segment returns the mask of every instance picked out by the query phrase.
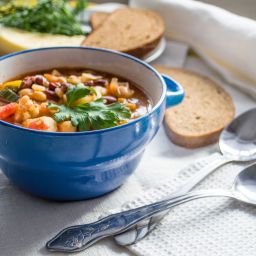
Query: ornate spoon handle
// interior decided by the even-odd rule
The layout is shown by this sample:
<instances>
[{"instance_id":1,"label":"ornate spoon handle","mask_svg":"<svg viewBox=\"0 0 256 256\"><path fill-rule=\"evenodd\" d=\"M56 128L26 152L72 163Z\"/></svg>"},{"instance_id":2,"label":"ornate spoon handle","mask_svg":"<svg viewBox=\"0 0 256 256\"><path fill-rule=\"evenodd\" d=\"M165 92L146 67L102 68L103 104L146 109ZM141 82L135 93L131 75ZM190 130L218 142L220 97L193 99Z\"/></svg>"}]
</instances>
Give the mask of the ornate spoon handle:
<instances>
[{"instance_id":1,"label":"ornate spoon handle","mask_svg":"<svg viewBox=\"0 0 256 256\"><path fill-rule=\"evenodd\" d=\"M136 223L141 220L151 216L154 214L166 209L168 200L164 200L166 201L162 201L138 208L114 214L108 216L95 222L88 224L69 227L65 229L58 234L45 245L49 250L54 251L73 252L80 251L88 247L97 241L105 237L114 235L123 232L131 227Z\"/></svg>"},{"instance_id":2,"label":"ornate spoon handle","mask_svg":"<svg viewBox=\"0 0 256 256\"><path fill-rule=\"evenodd\" d=\"M117 234L123 232L128 229L132 226L137 222L150 217L155 214L165 210L179 204L192 200L203 197L212 196L224 196L233 197L225 191L217 190L219 191L194 192L184 195L179 196L176 198L162 201L138 208L131 210L111 215L93 223L77 226L70 227L63 230L55 237L46 244L47 248L52 251L72 252L76 252L85 249L97 241L105 237Z\"/></svg>"}]
</instances>

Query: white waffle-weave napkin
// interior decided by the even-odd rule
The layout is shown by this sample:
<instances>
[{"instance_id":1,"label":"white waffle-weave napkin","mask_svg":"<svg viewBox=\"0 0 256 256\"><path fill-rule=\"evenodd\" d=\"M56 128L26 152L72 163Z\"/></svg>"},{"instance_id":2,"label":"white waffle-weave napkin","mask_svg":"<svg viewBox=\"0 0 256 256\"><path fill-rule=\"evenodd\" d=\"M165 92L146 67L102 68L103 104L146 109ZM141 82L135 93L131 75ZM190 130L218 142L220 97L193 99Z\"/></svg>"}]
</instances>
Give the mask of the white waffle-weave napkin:
<instances>
[{"instance_id":1,"label":"white waffle-weave napkin","mask_svg":"<svg viewBox=\"0 0 256 256\"><path fill-rule=\"evenodd\" d=\"M159 225L145 238L136 244L127 248L137 255L150 256L192 256L196 255L219 256L251 256L256 255L256 208L225 198L206 198L189 202L185 204L175 207L171 211ZM187 168L183 170L174 178L166 182L157 188L146 191L144 195L140 197L136 200L125 205L122 210L141 206L160 199L175 191L179 186L187 181L191 176L196 174L201 168L217 158L221 155L217 153L199 160ZM220 168L198 185L196 189L224 188L229 189L233 183L235 176L249 164L238 164L232 163Z\"/></svg>"}]
</instances>

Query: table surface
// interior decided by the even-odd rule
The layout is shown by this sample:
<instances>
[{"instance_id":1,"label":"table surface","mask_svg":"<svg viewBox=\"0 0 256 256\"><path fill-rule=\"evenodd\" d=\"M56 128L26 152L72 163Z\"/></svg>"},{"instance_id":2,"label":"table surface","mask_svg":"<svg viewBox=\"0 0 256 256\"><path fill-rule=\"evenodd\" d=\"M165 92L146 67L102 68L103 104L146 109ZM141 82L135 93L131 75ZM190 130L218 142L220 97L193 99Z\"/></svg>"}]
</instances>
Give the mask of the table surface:
<instances>
[{"instance_id":1,"label":"table surface","mask_svg":"<svg viewBox=\"0 0 256 256\"><path fill-rule=\"evenodd\" d=\"M104 212L112 208L118 208L125 202L137 198L139 194L144 192L148 189L156 186L173 176L182 168L193 162L197 158L208 155L218 150L217 145L214 145L194 150L183 149L172 144L168 139L162 127L147 149L140 165L134 174L128 180L124 185L117 190L103 197L91 200L80 202L62 203L50 202L42 200L26 194L18 190L10 184L4 176L0 174L0 192L1 196L0 207L0 255L7 256L24 256L63 255L61 254L54 254L47 252L44 246L46 241L64 227L93 221ZM210 69L201 60L196 57L188 57L185 64L185 67L208 75L216 80L233 96L238 114L248 109L256 106L255 102L247 96L238 91L221 80L215 72ZM98 255L111 256L119 255L128 256L133 255L130 251L117 245L110 239L105 239L87 250L80 253L81 256L100 256Z\"/></svg>"}]
</instances>

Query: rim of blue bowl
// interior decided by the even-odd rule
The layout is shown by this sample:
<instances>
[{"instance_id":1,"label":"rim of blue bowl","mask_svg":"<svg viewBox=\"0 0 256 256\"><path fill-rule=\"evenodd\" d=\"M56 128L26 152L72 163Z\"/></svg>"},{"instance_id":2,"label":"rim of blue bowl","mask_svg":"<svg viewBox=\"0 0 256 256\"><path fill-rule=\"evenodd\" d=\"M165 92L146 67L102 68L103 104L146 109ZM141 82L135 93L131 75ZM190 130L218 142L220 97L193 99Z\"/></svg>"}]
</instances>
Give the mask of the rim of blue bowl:
<instances>
[{"instance_id":1,"label":"rim of blue bowl","mask_svg":"<svg viewBox=\"0 0 256 256\"><path fill-rule=\"evenodd\" d=\"M13 128L23 130L34 133L38 133L42 135L48 135L67 136L65 135L73 136L77 136L81 135L102 133L124 128L132 125L144 119L160 107L166 96L166 92L167 88L163 78L154 68L145 62L131 55L113 50L106 49L102 48L91 47L77 46L58 46L56 47L49 47L37 48L11 53L0 57L0 61L19 55L22 55L30 52L43 51L51 50L66 49L81 49L81 50L85 49L97 51L101 52L105 52L124 57L124 58L132 60L142 65L151 71L160 81L163 86L163 92L160 99L150 111L146 114L140 117L125 124L113 127L97 130L77 132L52 132L36 130L30 129L12 124L4 121L0 119L0 124Z\"/></svg>"}]
</instances>

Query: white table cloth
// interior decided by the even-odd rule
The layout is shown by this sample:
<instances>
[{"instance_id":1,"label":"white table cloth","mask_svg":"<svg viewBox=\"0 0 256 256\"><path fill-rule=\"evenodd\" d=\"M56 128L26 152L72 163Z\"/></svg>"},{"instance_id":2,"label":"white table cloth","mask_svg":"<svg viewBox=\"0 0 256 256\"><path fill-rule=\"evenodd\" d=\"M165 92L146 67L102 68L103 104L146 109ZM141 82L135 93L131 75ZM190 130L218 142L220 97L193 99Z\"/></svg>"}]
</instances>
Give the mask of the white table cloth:
<instances>
[{"instance_id":1,"label":"white table cloth","mask_svg":"<svg viewBox=\"0 0 256 256\"><path fill-rule=\"evenodd\" d=\"M145 193L146 190L159 185L175 175L178 171L194 161L197 158L209 155L218 149L216 145L194 150L183 149L172 144L167 137L162 127L157 135L148 147L140 165L133 175L129 178L125 184L117 190L103 197L97 199L79 202L63 203L50 202L29 195L17 189L0 173L0 256L32 256L55 255L63 255L48 253L44 247L45 242L63 228L67 226L89 222L96 220L103 212L113 208L118 208L127 201L135 199L141 194ZM187 57L184 65L185 67L210 76L217 80L232 96L235 102L238 114L248 109L256 106L256 103L250 98L221 80L206 64L196 57ZM110 239L106 239L78 255L98 256L133 255L130 251L117 245ZM176 65L183 65L183 60L178 58L177 54L177 44L167 50L169 56L173 56L172 65L177 57ZM157 62L166 63L166 55Z\"/></svg>"}]
</instances>

